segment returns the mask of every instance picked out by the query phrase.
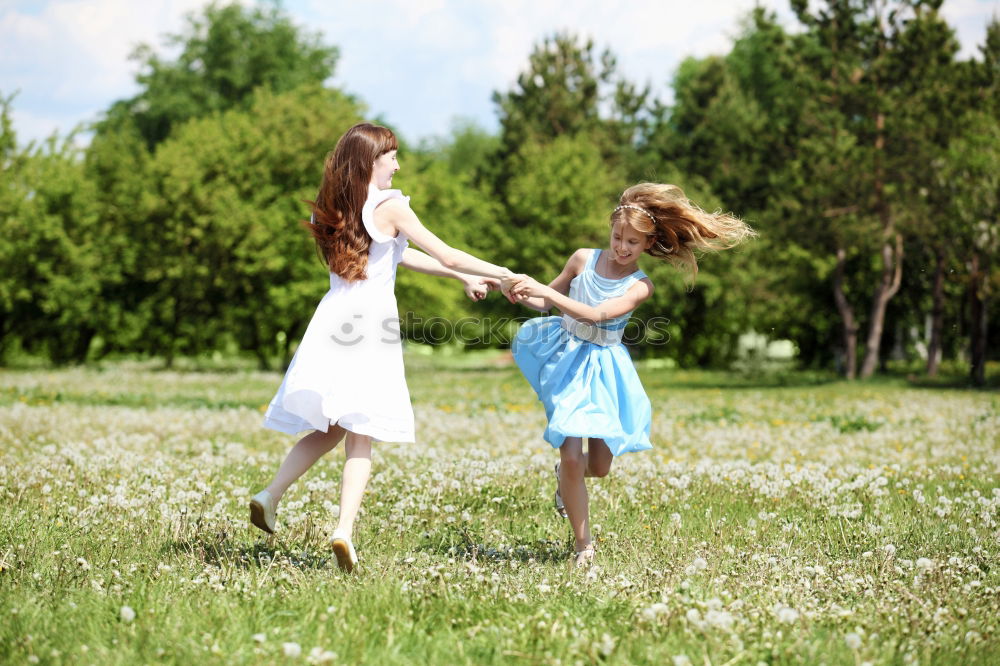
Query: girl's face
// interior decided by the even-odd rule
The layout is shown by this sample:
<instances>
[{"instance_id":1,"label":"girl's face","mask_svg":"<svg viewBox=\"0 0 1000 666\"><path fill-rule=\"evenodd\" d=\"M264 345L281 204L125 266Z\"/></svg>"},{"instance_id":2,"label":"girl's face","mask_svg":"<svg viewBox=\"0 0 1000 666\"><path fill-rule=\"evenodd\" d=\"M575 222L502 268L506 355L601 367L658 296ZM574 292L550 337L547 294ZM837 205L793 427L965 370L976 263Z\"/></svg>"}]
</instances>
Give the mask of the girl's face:
<instances>
[{"instance_id":1,"label":"girl's face","mask_svg":"<svg viewBox=\"0 0 1000 666\"><path fill-rule=\"evenodd\" d=\"M397 159L397 150L391 150L382 154L375 160L372 175L371 183L379 189L390 189L393 174L400 169Z\"/></svg>"},{"instance_id":2,"label":"girl's face","mask_svg":"<svg viewBox=\"0 0 1000 666\"><path fill-rule=\"evenodd\" d=\"M652 245L654 237L639 231L624 220L617 220L613 225L611 230L610 247L612 256L618 264L626 266L636 261L641 253Z\"/></svg>"}]
</instances>

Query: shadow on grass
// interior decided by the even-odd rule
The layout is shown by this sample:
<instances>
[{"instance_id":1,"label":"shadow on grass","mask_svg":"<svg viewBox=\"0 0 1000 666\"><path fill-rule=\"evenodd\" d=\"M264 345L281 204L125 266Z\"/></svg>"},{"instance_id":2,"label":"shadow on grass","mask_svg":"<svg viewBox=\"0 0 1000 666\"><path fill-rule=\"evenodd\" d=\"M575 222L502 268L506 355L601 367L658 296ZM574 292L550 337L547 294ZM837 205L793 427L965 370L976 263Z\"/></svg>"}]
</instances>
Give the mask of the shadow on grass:
<instances>
[{"instance_id":1,"label":"shadow on grass","mask_svg":"<svg viewBox=\"0 0 1000 666\"><path fill-rule=\"evenodd\" d=\"M6 406L18 402L26 403L30 405L68 404L87 406L101 406L139 408L167 408L223 410L244 408L257 409L260 401L217 399L183 395L168 395L149 393L110 393L100 392L80 393L68 391L58 391L30 389L15 387L0 387L0 406Z\"/></svg>"},{"instance_id":2,"label":"shadow on grass","mask_svg":"<svg viewBox=\"0 0 1000 666\"><path fill-rule=\"evenodd\" d=\"M225 536L216 539L198 538L168 542L161 549L162 553L190 555L208 564L219 567L228 566L246 569L255 568L268 568L277 557L294 567L304 570L326 568L332 559L332 553L328 551L313 552L303 549L296 552L289 548L282 548L280 544L274 544L269 541L258 541L252 544L234 541Z\"/></svg>"},{"instance_id":3,"label":"shadow on grass","mask_svg":"<svg viewBox=\"0 0 1000 666\"><path fill-rule=\"evenodd\" d=\"M800 371L776 373L762 373L758 374L716 371L662 371L640 367L639 374L646 389L692 389L725 390L735 389L743 390L796 388L815 387L840 383L843 379L833 373Z\"/></svg>"},{"instance_id":4,"label":"shadow on grass","mask_svg":"<svg viewBox=\"0 0 1000 666\"><path fill-rule=\"evenodd\" d=\"M425 552L437 553L451 557L461 557L476 561L503 562L517 561L522 562L533 561L543 563L564 562L572 552L565 541L540 539L532 542L509 545L505 544L492 545L484 543L464 529L460 529L441 535L433 535L417 550Z\"/></svg>"},{"instance_id":5,"label":"shadow on grass","mask_svg":"<svg viewBox=\"0 0 1000 666\"><path fill-rule=\"evenodd\" d=\"M1000 376L987 377L984 385L976 385L967 377L940 377L914 376L905 377L908 387L923 389L931 389L994 392L1000 391Z\"/></svg>"}]
</instances>

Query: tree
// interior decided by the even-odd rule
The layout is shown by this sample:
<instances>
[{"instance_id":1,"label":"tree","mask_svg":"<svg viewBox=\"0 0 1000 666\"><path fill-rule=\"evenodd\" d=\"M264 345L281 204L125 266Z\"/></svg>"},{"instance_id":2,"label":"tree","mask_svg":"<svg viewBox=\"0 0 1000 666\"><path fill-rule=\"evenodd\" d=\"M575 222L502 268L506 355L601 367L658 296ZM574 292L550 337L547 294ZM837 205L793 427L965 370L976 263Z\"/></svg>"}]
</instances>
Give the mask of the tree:
<instances>
[{"instance_id":1,"label":"tree","mask_svg":"<svg viewBox=\"0 0 1000 666\"><path fill-rule=\"evenodd\" d=\"M901 109L911 104L914 91L926 91L925 73L939 70L954 57L954 41L948 29L935 17L940 0L876 1L831 0L812 12L804 0L795 0L792 4L800 21L808 27L799 59L812 82L805 120L813 119L811 130L801 138L803 146L829 140L829 149L813 150L813 155L834 155L837 145L844 148L842 186L831 190L824 181L818 189L827 189L829 194L814 199L813 213L837 220L836 267L834 273L834 293L844 325L847 354L846 375L853 377L853 340L861 326L844 288L846 268L850 255L875 258L861 376L870 377L879 362L887 306L902 284L902 261L907 205L903 195L915 133L927 132ZM925 119L939 95L927 94L921 117ZM876 240L874 247L868 247L868 239ZM828 195L844 197L839 202Z\"/></svg>"},{"instance_id":2,"label":"tree","mask_svg":"<svg viewBox=\"0 0 1000 666\"><path fill-rule=\"evenodd\" d=\"M102 268L102 291L93 304L92 318L97 331L97 343L93 351L98 356L142 348L151 322L151 306L148 288L142 281L145 260L158 259L157 254L145 251L140 241L148 236L147 221L140 213L150 194L149 169L152 158L143 139L133 123L127 122L95 135L85 152L84 169L86 178L94 187L97 210L96 233L102 247L114 260Z\"/></svg>"},{"instance_id":3,"label":"tree","mask_svg":"<svg viewBox=\"0 0 1000 666\"><path fill-rule=\"evenodd\" d=\"M92 310L100 292L105 268L114 262L97 233L96 196L93 186L85 179L79 152L71 134L60 140L55 134L41 144L18 148L9 113L11 98L0 98L0 169L3 173L0 195L0 308L0 345L9 348L16 343L29 352L48 355L57 362L84 361L96 332Z\"/></svg>"},{"instance_id":4,"label":"tree","mask_svg":"<svg viewBox=\"0 0 1000 666\"><path fill-rule=\"evenodd\" d=\"M649 87L640 88L618 75L615 56L607 49L595 54L593 40L578 40L575 36L564 33L545 38L530 54L527 68L520 73L514 87L505 93L495 92L492 99L497 106L501 128L501 159L507 161L527 143L542 145L561 136L587 136L597 147L605 160L620 168L632 159L639 131L645 121ZM502 192L511 173L503 171L498 178L498 190Z\"/></svg>"},{"instance_id":5,"label":"tree","mask_svg":"<svg viewBox=\"0 0 1000 666\"><path fill-rule=\"evenodd\" d=\"M918 260L926 258L933 266L929 285L919 280L911 281L920 289L930 292L930 334L927 343L927 374L936 375L943 344L947 269L958 259L952 242L960 232L957 219L950 210L952 195L943 173L949 143L961 130L962 116L973 101L974 86L969 85L969 77L955 60L958 44L951 29L941 18L934 7L918 6L905 31L901 32L891 54L889 66L892 78L899 81L899 96L907 101L897 110L898 124L893 140L900 145L898 166L899 194L897 206L900 220L910 237L911 255ZM915 277L923 276L924 270L915 271ZM926 307L918 307L915 312L924 313ZM907 300L920 302L914 294Z\"/></svg>"},{"instance_id":6,"label":"tree","mask_svg":"<svg viewBox=\"0 0 1000 666\"><path fill-rule=\"evenodd\" d=\"M662 172L665 165L674 165L682 175L668 177L703 183L695 200L719 201L718 207L733 210L750 221L761 236L735 254L705 258L708 268L727 267L718 274L737 279L703 320L721 323L711 354L702 354L700 362L726 360L736 336L729 333L737 321L746 327L796 341L805 363L827 361L836 323L835 308L824 285L834 266L827 258L835 247L829 224L811 221L812 208L831 209L825 201L808 204L802 200L803 191L815 183L830 190L824 195L812 188L805 196L838 200L843 155L833 158L828 134L814 145L802 146L801 137L812 128L809 112L810 80L799 61L804 40L787 35L772 15L759 8L752 13L729 55L684 60L673 78L674 104L657 110L656 119L640 148L646 173ZM683 338L701 330L686 316ZM680 293L673 306L688 302ZM822 127L825 119L816 118L815 127Z\"/></svg>"},{"instance_id":7,"label":"tree","mask_svg":"<svg viewBox=\"0 0 1000 666\"><path fill-rule=\"evenodd\" d=\"M135 97L115 103L97 131L131 120L151 149L167 138L175 128L192 119L233 108L247 108L255 90L262 87L280 93L311 84L320 85L332 76L338 53L335 47L324 45L319 37L297 28L278 6L249 8L237 3L225 4L214 2L204 9L202 15L189 14L186 28L181 34L168 35L166 45L181 48L176 60L164 59L148 45L140 45L131 56L141 66L136 78L141 90Z\"/></svg>"},{"instance_id":8,"label":"tree","mask_svg":"<svg viewBox=\"0 0 1000 666\"><path fill-rule=\"evenodd\" d=\"M457 123L448 139L413 152L400 150L402 168L397 177L399 187L412 198L414 211L426 226L450 245L493 261L499 261L494 243L502 220L501 211L485 176L497 146L497 138L468 123ZM438 278L407 270L397 272L396 291L404 337L429 344L454 341L450 333L457 334L460 342L481 347L489 341L484 314L496 309L498 298L474 304L467 300L457 281ZM444 320L459 324L455 327L440 325Z\"/></svg>"},{"instance_id":9,"label":"tree","mask_svg":"<svg viewBox=\"0 0 1000 666\"><path fill-rule=\"evenodd\" d=\"M324 288L326 271L301 223L309 219L305 201L314 198L322 173L322 156L332 149L334 139L360 120L360 108L350 98L331 90L308 86L282 94L260 89L247 112L235 109L186 123L157 148L149 173L156 190L140 212L146 222L141 243L147 251L142 279L156 308L148 339L153 348L171 360L175 354L230 347L255 351L263 368L274 355L287 357L290 342L299 338Z\"/></svg>"},{"instance_id":10,"label":"tree","mask_svg":"<svg viewBox=\"0 0 1000 666\"><path fill-rule=\"evenodd\" d=\"M950 143L944 169L944 177L950 187L952 212L962 233L959 237L967 248L968 286L970 323L971 380L977 385L984 385L987 355L989 303L1000 284L1000 272L997 268L1000 245L1000 122L1000 21L995 20L988 26L986 41L982 48L982 60L972 64L969 71L978 98L962 119L962 132Z\"/></svg>"}]
</instances>

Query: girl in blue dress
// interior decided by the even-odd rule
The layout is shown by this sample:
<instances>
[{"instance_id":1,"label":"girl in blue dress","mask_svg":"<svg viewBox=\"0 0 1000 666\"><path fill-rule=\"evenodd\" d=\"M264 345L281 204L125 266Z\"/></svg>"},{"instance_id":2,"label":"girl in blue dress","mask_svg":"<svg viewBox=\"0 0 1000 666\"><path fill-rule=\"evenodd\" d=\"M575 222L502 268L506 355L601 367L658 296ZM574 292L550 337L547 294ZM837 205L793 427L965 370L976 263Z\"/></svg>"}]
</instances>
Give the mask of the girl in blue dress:
<instances>
[{"instance_id":1,"label":"girl in blue dress","mask_svg":"<svg viewBox=\"0 0 1000 666\"><path fill-rule=\"evenodd\" d=\"M633 311L653 294L654 286L637 262L643 253L687 269L692 278L698 273L695 252L731 248L754 232L741 220L726 213L707 213L686 198L682 190L673 185L642 183L625 190L612 214L608 249L579 249L570 257L561 273L547 286L525 277L510 287L514 300L545 313L555 306L563 315L531 319L521 327L512 345L514 359L544 405L548 422L543 438L560 451L560 460L556 465L555 509L569 520L575 536L575 564L584 566L594 559L594 545L590 534L588 496L584 477L606 477L616 455L650 449L651 407L626 348L621 343L623 331ZM583 449L584 437L588 440L586 453Z\"/></svg>"}]
</instances>

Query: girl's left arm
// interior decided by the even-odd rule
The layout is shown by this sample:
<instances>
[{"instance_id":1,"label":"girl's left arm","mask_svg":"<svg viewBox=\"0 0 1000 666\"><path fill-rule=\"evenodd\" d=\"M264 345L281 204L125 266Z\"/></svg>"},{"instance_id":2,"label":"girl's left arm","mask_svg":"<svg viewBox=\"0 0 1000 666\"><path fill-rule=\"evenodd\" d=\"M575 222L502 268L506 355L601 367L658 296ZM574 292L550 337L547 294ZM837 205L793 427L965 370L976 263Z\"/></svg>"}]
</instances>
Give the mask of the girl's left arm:
<instances>
[{"instance_id":1,"label":"girl's left arm","mask_svg":"<svg viewBox=\"0 0 1000 666\"><path fill-rule=\"evenodd\" d=\"M543 285L533 280L523 280L512 286L512 292L520 297L541 297L565 314L581 322L592 325L621 316L633 310L653 294L653 283L646 277L632 285L626 293L621 296L603 302L596 306L590 306L575 300L551 287Z\"/></svg>"},{"instance_id":2,"label":"girl's left arm","mask_svg":"<svg viewBox=\"0 0 1000 666\"><path fill-rule=\"evenodd\" d=\"M499 282L491 278L469 275L445 267L436 259L424 253L412 248L406 248L403 252L400 264L411 270L434 276L452 278L462 282L465 291L469 298L475 301L482 300L491 289L499 289Z\"/></svg>"},{"instance_id":3,"label":"girl's left arm","mask_svg":"<svg viewBox=\"0 0 1000 666\"><path fill-rule=\"evenodd\" d=\"M562 271L553 281L549 283L548 288L563 294L568 294L572 280L582 271L589 257L590 250L580 249L570 256ZM544 297L525 294L515 299L516 302L532 309L544 312L551 310L554 304Z\"/></svg>"}]
</instances>

